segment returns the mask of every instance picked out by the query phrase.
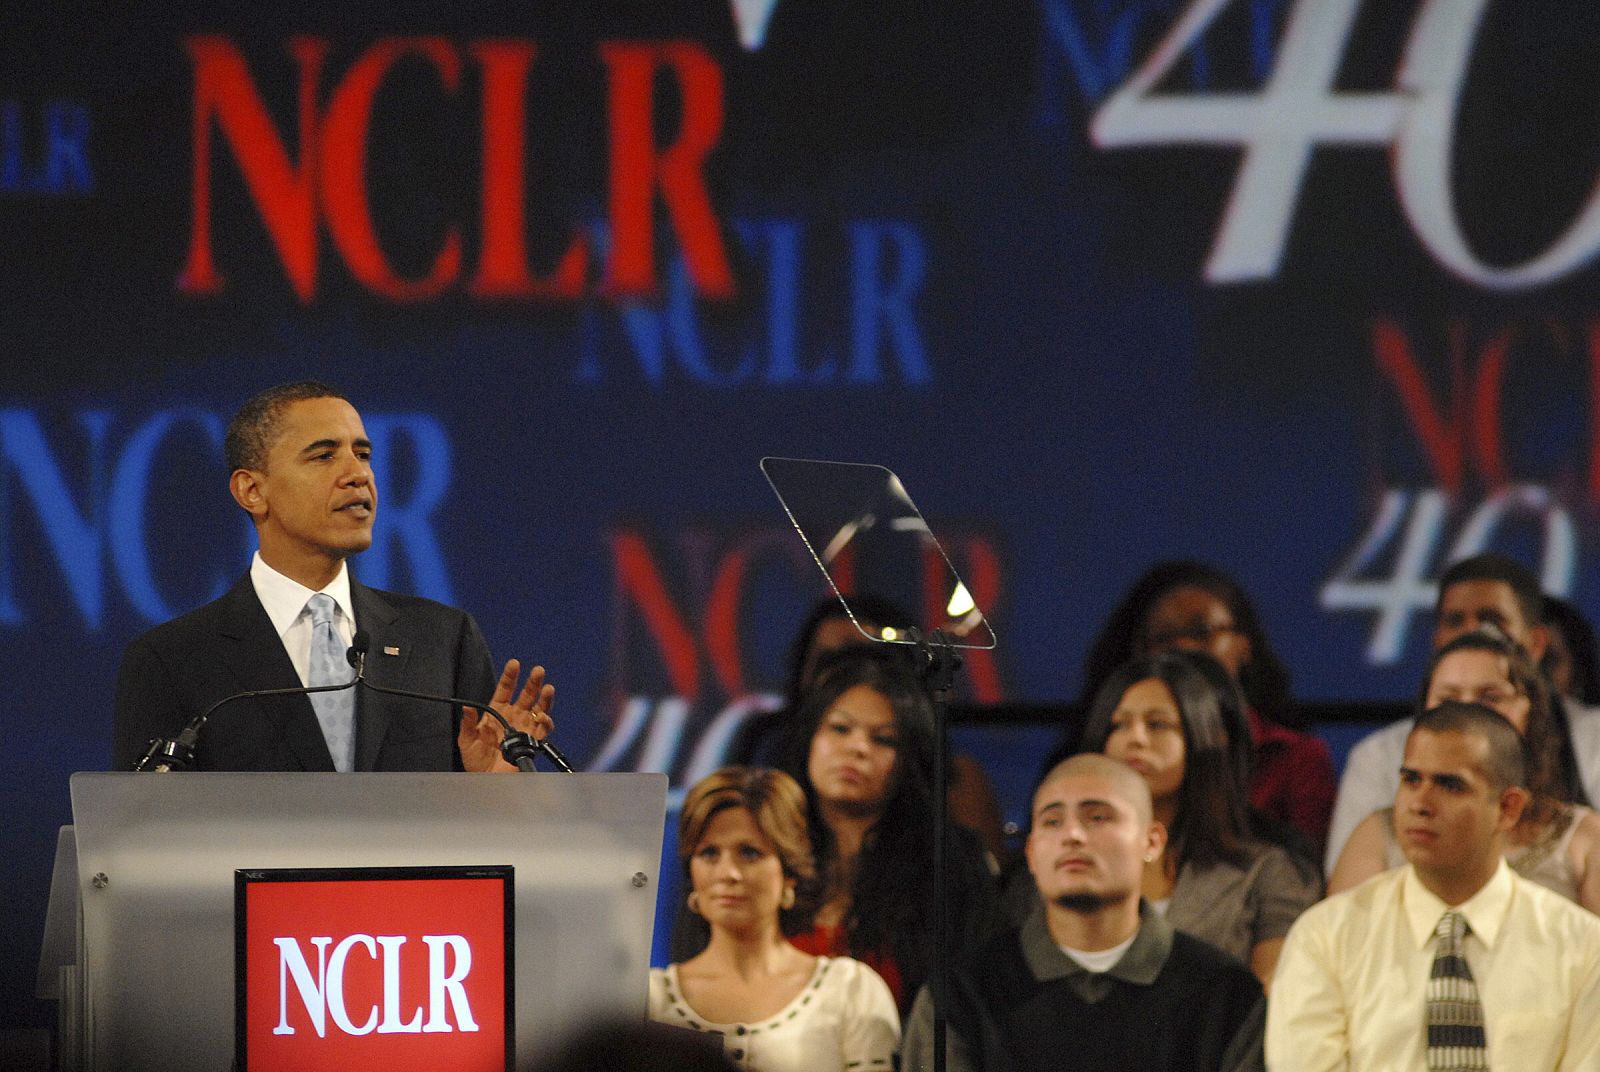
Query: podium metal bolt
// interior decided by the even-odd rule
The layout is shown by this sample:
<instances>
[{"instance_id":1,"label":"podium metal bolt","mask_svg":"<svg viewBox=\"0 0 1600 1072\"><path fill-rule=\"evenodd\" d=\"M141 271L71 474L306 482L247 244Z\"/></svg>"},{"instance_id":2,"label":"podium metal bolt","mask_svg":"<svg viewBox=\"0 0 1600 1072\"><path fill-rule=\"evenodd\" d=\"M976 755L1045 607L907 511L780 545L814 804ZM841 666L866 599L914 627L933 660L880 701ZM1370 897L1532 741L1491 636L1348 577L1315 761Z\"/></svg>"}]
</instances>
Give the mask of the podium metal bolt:
<instances>
[{"instance_id":1,"label":"podium metal bolt","mask_svg":"<svg viewBox=\"0 0 1600 1072\"><path fill-rule=\"evenodd\" d=\"M648 881L647 875L642 872L636 872L632 877L632 885L636 888L641 888L647 885ZM96 876L99 878L104 876Z\"/></svg>"},{"instance_id":2,"label":"podium metal bolt","mask_svg":"<svg viewBox=\"0 0 1600 1072\"><path fill-rule=\"evenodd\" d=\"M92 876L91 883L94 888L99 889L105 889L109 884L109 878L105 873L101 872Z\"/></svg>"}]
</instances>

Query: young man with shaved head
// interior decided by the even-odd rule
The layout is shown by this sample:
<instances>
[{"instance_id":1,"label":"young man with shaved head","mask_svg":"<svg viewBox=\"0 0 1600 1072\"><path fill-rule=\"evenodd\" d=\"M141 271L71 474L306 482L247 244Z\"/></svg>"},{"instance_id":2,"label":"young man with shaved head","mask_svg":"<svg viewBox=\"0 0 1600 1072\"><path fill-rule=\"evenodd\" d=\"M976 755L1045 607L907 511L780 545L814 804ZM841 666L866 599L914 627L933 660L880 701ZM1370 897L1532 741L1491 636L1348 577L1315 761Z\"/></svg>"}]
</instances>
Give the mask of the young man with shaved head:
<instances>
[{"instance_id":1,"label":"young man with shaved head","mask_svg":"<svg viewBox=\"0 0 1600 1072\"><path fill-rule=\"evenodd\" d=\"M1262 988L1249 970L1219 950L1177 932L1138 896L1144 864L1164 850L1166 831L1153 817L1146 782L1128 767L1101 754L1071 756L1050 771L1035 794L1026 858L1042 900L1021 929L998 936L952 973L952 994L948 1006L947 1063L953 1072L1028 1072L1076 1068L1198 1072L1261 1067ZM902 1068L916 1072L932 1068L933 1008L927 989L919 995L905 1034Z\"/></svg>"},{"instance_id":2,"label":"young man with shaved head","mask_svg":"<svg viewBox=\"0 0 1600 1072\"><path fill-rule=\"evenodd\" d=\"M469 614L432 601L368 588L349 575L347 558L370 547L379 497L372 469L372 445L355 408L334 389L313 380L271 387L249 400L228 426L224 446L231 495L254 523L260 546L247 573L221 598L136 638L124 654L117 689L112 764L130 770L152 738L175 736L191 718L225 697L246 691L344 683L354 675L344 656L358 628L368 636L367 677L381 686L488 701L519 729L542 740L553 726L548 713L553 691L537 666L519 691L520 665L512 659L496 680L485 641ZM219 709L200 733L195 767L206 770L367 771L513 770L497 751L502 732L494 720L469 709L459 719L448 705L355 690L246 700Z\"/></svg>"},{"instance_id":3,"label":"young man with shaved head","mask_svg":"<svg viewBox=\"0 0 1600 1072\"><path fill-rule=\"evenodd\" d=\"M1268 1005L1267 1062L1272 1072L1377 1069L1417 1072L1440 1069L1514 1069L1518 1072L1573 1072L1600 1069L1600 918L1513 873L1502 857L1506 838L1527 803L1523 740L1506 720L1486 706L1451 701L1421 715L1408 737L1394 801L1394 833L1409 863L1308 909L1291 929L1278 964Z\"/></svg>"}]
</instances>

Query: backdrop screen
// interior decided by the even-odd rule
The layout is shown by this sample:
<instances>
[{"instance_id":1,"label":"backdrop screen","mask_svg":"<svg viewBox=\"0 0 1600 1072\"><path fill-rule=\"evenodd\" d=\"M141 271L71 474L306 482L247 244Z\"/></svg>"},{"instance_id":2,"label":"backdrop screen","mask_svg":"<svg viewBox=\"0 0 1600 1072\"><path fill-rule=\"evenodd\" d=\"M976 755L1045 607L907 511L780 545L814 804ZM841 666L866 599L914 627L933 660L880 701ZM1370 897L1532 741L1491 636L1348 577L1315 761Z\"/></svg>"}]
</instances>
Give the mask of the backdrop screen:
<instances>
[{"instance_id":1,"label":"backdrop screen","mask_svg":"<svg viewBox=\"0 0 1600 1072\"><path fill-rule=\"evenodd\" d=\"M1307 698L1402 699L1415 689L1436 577L1451 557L1495 547L1534 565L1550 590L1595 605L1594 532L1600 489L1600 334L1594 254L1600 247L1600 5L1479 0L882 0L448 5L362 3L22 5L0 41L0 636L5 646L6 931L0 955L0 1015L42 1023L30 992L56 826L68 820L67 773L106 767L119 653L140 631L217 596L246 569L254 536L226 491L221 432L240 403L261 386L311 376L339 385L363 413L381 496L375 542L352 566L364 583L431 596L472 610L495 651L550 667L560 745L589 770L667 770L676 790L717 764L740 722L772 704L795 623L829 588L757 468L764 455L881 464L900 474L1000 641L966 660L961 700L1049 703L1074 697L1087 642L1128 583L1158 557L1197 556L1238 574Z\"/></svg>"}]
</instances>

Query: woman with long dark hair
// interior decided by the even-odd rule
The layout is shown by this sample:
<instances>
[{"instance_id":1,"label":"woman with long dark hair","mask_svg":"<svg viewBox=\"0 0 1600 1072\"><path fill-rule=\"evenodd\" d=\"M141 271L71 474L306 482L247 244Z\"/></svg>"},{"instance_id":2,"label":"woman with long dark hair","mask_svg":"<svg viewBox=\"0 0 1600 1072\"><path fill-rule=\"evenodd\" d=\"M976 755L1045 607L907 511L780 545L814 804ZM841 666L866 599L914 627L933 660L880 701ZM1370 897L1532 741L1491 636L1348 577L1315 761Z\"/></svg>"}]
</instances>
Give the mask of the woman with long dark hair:
<instances>
[{"instance_id":1,"label":"woman with long dark hair","mask_svg":"<svg viewBox=\"0 0 1600 1072\"><path fill-rule=\"evenodd\" d=\"M728 761L741 764L765 764L773 762L789 725L818 676L819 667L841 650L875 646L870 636L885 627L904 628L915 623L912 617L889 601L870 595L841 598L829 597L819 601L805 617L790 646L783 708L748 720L729 747ZM948 796L951 819L975 833L997 862L1007 854L999 799L986 771L974 757L959 753L952 754ZM890 647L876 644L900 659L908 670L915 670L915 649L902 645Z\"/></svg>"},{"instance_id":2,"label":"woman with long dark hair","mask_svg":"<svg viewBox=\"0 0 1600 1072\"><path fill-rule=\"evenodd\" d=\"M1523 736L1531 800L1508 838L1506 860L1522 875L1594 911L1600 913L1600 814L1572 802L1573 790L1562 774L1561 736L1553 721L1551 695L1545 678L1520 646L1494 631L1480 630L1462 634L1440 648L1431 660L1416 703L1419 714L1446 700L1477 703L1495 710ZM1373 813L1358 825L1344 847L1329 879L1330 893L1350 888L1406 861L1394 834L1392 806Z\"/></svg>"},{"instance_id":3,"label":"woman with long dark hair","mask_svg":"<svg viewBox=\"0 0 1600 1072\"><path fill-rule=\"evenodd\" d=\"M1296 916L1321 896L1321 880L1311 867L1298 864L1281 848L1253 838L1240 773L1245 761L1236 723L1230 728L1226 677L1214 667L1205 667L1206 655L1177 652L1135 658L1109 674L1087 712L1079 751L1100 752L1127 763L1144 778L1151 790L1155 816L1169 831L1166 850L1146 865L1141 894L1178 929L1223 949L1247 964L1266 985L1270 980L1282 942Z\"/></svg>"},{"instance_id":4,"label":"woman with long dark hair","mask_svg":"<svg viewBox=\"0 0 1600 1072\"><path fill-rule=\"evenodd\" d=\"M1254 754L1247 801L1260 813L1290 826L1308 838L1318 859L1326 840L1337 784L1327 744L1310 734L1294 706L1288 670L1270 643L1252 601L1234 578L1213 566L1194 561L1175 560L1156 563L1135 582L1105 622L1084 664L1082 701L1089 704L1112 672L1132 658L1170 651L1198 651L1210 655L1228 671L1243 694Z\"/></svg>"},{"instance_id":5,"label":"woman with long dark hair","mask_svg":"<svg viewBox=\"0 0 1600 1072\"><path fill-rule=\"evenodd\" d=\"M941 819L934 792L935 723L930 698L896 649L862 648L838 652L819 663L814 685L802 698L778 752L778 766L793 776L805 791L821 890L811 929L792 939L804 951L854 956L875 967L890 985L903 1012L926 979L935 949L942 946L952 957L986 935L998 916L991 879L977 838L954 824L946 825L948 933L942 937L934 934L932 852L935 824Z\"/></svg>"}]
</instances>

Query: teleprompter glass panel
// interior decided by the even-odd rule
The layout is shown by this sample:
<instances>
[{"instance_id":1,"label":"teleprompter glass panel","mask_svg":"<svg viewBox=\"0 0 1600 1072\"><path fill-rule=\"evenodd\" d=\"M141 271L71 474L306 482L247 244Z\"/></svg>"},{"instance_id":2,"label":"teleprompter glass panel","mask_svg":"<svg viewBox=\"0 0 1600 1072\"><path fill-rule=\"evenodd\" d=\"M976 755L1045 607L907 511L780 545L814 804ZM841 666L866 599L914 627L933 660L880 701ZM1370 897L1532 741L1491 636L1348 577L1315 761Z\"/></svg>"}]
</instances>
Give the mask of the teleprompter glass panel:
<instances>
[{"instance_id":1,"label":"teleprompter glass panel","mask_svg":"<svg viewBox=\"0 0 1600 1072\"><path fill-rule=\"evenodd\" d=\"M860 631L875 642L913 643L938 631L955 647L992 649L997 643L992 629L895 472L879 465L768 457L760 465L791 520ZM901 621L863 621L851 604L851 597L872 595L902 610Z\"/></svg>"}]
</instances>

